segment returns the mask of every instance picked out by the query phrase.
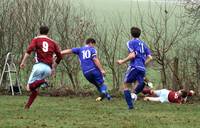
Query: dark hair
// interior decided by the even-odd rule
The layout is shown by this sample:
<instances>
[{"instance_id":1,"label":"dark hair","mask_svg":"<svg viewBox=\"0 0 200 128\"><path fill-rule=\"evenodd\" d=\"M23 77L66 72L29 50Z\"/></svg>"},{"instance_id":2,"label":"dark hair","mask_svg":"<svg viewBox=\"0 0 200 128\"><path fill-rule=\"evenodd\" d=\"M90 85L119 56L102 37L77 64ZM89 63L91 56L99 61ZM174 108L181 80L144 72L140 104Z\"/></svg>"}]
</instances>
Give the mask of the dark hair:
<instances>
[{"instance_id":1,"label":"dark hair","mask_svg":"<svg viewBox=\"0 0 200 128\"><path fill-rule=\"evenodd\" d=\"M46 26L42 26L38 29L40 29L40 34L42 34L47 35L49 31L49 28Z\"/></svg>"},{"instance_id":2,"label":"dark hair","mask_svg":"<svg viewBox=\"0 0 200 128\"><path fill-rule=\"evenodd\" d=\"M131 33L132 37L137 38L139 38L141 33L141 30L140 29L136 27L132 27L131 29Z\"/></svg>"},{"instance_id":3,"label":"dark hair","mask_svg":"<svg viewBox=\"0 0 200 128\"><path fill-rule=\"evenodd\" d=\"M92 38L88 38L86 41L86 44L93 43L91 44L96 44L96 40Z\"/></svg>"},{"instance_id":4,"label":"dark hair","mask_svg":"<svg viewBox=\"0 0 200 128\"><path fill-rule=\"evenodd\" d=\"M181 94L182 92L181 96L182 98L186 98L187 96L187 91L183 90L181 90Z\"/></svg>"}]
</instances>

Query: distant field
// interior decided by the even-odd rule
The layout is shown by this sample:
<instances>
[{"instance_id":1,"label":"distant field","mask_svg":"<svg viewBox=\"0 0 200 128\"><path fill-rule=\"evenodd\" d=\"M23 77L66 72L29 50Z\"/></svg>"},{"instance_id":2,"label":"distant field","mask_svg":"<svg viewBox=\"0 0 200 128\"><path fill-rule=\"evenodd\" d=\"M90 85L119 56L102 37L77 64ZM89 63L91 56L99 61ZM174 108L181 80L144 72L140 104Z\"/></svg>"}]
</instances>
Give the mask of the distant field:
<instances>
[{"instance_id":1,"label":"distant field","mask_svg":"<svg viewBox=\"0 0 200 128\"><path fill-rule=\"evenodd\" d=\"M137 102L136 106L136 110L129 111L126 107L125 102L122 98L118 99L114 99L110 102L106 101L102 102L95 102L95 98L89 97L85 98L53 97L38 97L32 107L28 112L23 109L24 102L29 98L25 96L18 96L14 97L10 96L0 96L0 128L199 128L200 124L199 120L200 118L200 104L190 104L184 105L166 104L152 103L140 101Z\"/></svg>"}]
</instances>

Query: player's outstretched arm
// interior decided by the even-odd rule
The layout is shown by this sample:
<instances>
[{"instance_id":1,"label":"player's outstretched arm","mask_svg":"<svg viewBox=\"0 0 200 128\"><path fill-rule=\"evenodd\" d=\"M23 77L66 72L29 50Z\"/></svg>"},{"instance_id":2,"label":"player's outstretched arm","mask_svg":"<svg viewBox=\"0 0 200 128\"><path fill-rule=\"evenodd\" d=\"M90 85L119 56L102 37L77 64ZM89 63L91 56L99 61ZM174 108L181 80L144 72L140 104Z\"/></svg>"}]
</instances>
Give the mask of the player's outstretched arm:
<instances>
[{"instance_id":1,"label":"player's outstretched arm","mask_svg":"<svg viewBox=\"0 0 200 128\"><path fill-rule=\"evenodd\" d=\"M96 57L94 58L93 59L93 60L95 64L99 69L104 76L105 74L106 73L101 64L98 58Z\"/></svg>"},{"instance_id":2,"label":"player's outstretched arm","mask_svg":"<svg viewBox=\"0 0 200 128\"><path fill-rule=\"evenodd\" d=\"M146 61L145 60L145 65L146 65L151 61L153 60L153 57L150 55L148 55Z\"/></svg>"},{"instance_id":3,"label":"player's outstretched arm","mask_svg":"<svg viewBox=\"0 0 200 128\"><path fill-rule=\"evenodd\" d=\"M72 49L67 49L62 51L61 52L62 57L63 56L68 54L72 54L72 52L73 54Z\"/></svg>"},{"instance_id":4,"label":"player's outstretched arm","mask_svg":"<svg viewBox=\"0 0 200 128\"><path fill-rule=\"evenodd\" d=\"M130 52L132 53L129 53L127 57L123 59L117 61L117 62L119 65L123 64L132 59L135 58L135 52Z\"/></svg>"},{"instance_id":5,"label":"player's outstretched arm","mask_svg":"<svg viewBox=\"0 0 200 128\"><path fill-rule=\"evenodd\" d=\"M26 52L21 62L20 67L21 68L23 69L25 67L26 61L29 56L28 52L27 54Z\"/></svg>"}]
</instances>

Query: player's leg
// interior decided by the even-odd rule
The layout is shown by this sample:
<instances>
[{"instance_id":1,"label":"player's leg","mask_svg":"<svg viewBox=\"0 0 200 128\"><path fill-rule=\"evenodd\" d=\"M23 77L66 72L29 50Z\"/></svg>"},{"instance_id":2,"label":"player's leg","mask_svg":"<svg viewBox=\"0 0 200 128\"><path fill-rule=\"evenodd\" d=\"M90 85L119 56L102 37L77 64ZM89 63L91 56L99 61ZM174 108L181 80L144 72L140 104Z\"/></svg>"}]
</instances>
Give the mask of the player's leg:
<instances>
[{"instance_id":1,"label":"player's leg","mask_svg":"<svg viewBox=\"0 0 200 128\"><path fill-rule=\"evenodd\" d=\"M46 80L47 77L51 76L52 70L49 65L47 65L43 63L42 62L43 67L42 65L43 70L40 72L42 72L41 75L41 80L42 80L46 81L42 83L41 82L40 87L44 88L47 88L48 86L48 84Z\"/></svg>"},{"instance_id":2,"label":"player's leg","mask_svg":"<svg viewBox=\"0 0 200 128\"><path fill-rule=\"evenodd\" d=\"M45 70L40 63L38 63L34 65L30 76L28 82L27 87L27 91L30 91L36 89L38 86L39 88L39 85L45 82L44 78L42 78L43 74L46 74L44 73L45 71Z\"/></svg>"},{"instance_id":3,"label":"player's leg","mask_svg":"<svg viewBox=\"0 0 200 128\"><path fill-rule=\"evenodd\" d=\"M32 104L36 98L38 94L39 91L35 89L36 90L32 90L30 95L28 101L25 106L25 109L29 109Z\"/></svg>"},{"instance_id":4,"label":"player's leg","mask_svg":"<svg viewBox=\"0 0 200 128\"><path fill-rule=\"evenodd\" d=\"M150 95L153 95L154 93L152 89L145 87L144 88L142 92L144 95L148 95L146 94Z\"/></svg>"},{"instance_id":5,"label":"player's leg","mask_svg":"<svg viewBox=\"0 0 200 128\"><path fill-rule=\"evenodd\" d=\"M138 82L138 84L135 89L134 92L136 95L143 91L144 87L145 87L144 82L145 71L142 71L135 69L136 74L136 78Z\"/></svg>"},{"instance_id":6,"label":"player's leg","mask_svg":"<svg viewBox=\"0 0 200 128\"><path fill-rule=\"evenodd\" d=\"M35 85L36 81L35 76L38 76L39 75L37 69L38 65L37 67L37 64L34 64L32 70L32 71L29 78L28 83L26 87L27 91L31 92L30 93L29 99L28 100L25 106L25 109L29 109L31 105L37 96L38 94L37 90L34 89L33 91L33 88L31 86Z\"/></svg>"},{"instance_id":7,"label":"player's leg","mask_svg":"<svg viewBox=\"0 0 200 128\"><path fill-rule=\"evenodd\" d=\"M130 67L129 66L125 74L123 87L124 89L124 96L129 109L133 109L134 108L134 104L133 104L131 96L131 92L129 88L129 87L133 81L137 80L136 79L136 75L135 77L136 74L134 70L136 68Z\"/></svg>"},{"instance_id":8,"label":"player's leg","mask_svg":"<svg viewBox=\"0 0 200 128\"><path fill-rule=\"evenodd\" d=\"M37 63L39 64L34 65L33 69L28 82L27 89L29 91L31 91L31 93L27 103L25 106L25 108L30 108L31 105L37 96L39 92L39 91L36 90L39 86L45 82L45 78L51 74L51 69L48 65L41 63Z\"/></svg>"},{"instance_id":9,"label":"player's leg","mask_svg":"<svg viewBox=\"0 0 200 128\"><path fill-rule=\"evenodd\" d=\"M158 96L159 97L163 94L165 94L169 92L169 90L165 89L161 89L159 90L154 90L152 91L154 95Z\"/></svg>"},{"instance_id":10,"label":"player's leg","mask_svg":"<svg viewBox=\"0 0 200 128\"><path fill-rule=\"evenodd\" d=\"M94 70L90 72L88 72L85 74L84 75L87 80L94 85L95 85L100 94L100 96L95 100L99 101L104 99L106 97L109 101L111 98L112 97L108 94L107 90L107 87L104 83L104 81L103 76L99 70Z\"/></svg>"},{"instance_id":11,"label":"player's leg","mask_svg":"<svg viewBox=\"0 0 200 128\"><path fill-rule=\"evenodd\" d=\"M160 97L162 93L162 89L158 90L154 90L152 91L154 95L157 95L155 96Z\"/></svg>"},{"instance_id":12,"label":"player's leg","mask_svg":"<svg viewBox=\"0 0 200 128\"><path fill-rule=\"evenodd\" d=\"M123 84L124 92L124 96L129 109L133 109L134 107L132 100L131 93L130 88L129 90L130 83L125 83Z\"/></svg>"},{"instance_id":13,"label":"player's leg","mask_svg":"<svg viewBox=\"0 0 200 128\"><path fill-rule=\"evenodd\" d=\"M147 101L151 101L160 102L160 97L145 97L144 100Z\"/></svg>"},{"instance_id":14,"label":"player's leg","mask_svg":"<svg viewBox=\"0 0 200 128\"><path fill-rule=\"evenodd\" d=\"M100 95L102 95L100 97L102 98L98 98L101 100L105 98L108 98L106 99L111 100L111 97L109 93L108 94L107 86L104 82L104 78L102 74L99 70L95 70L94 72L93 70L95 82L96 83L95 86L98 86L100 91Z\"/></svg>"},{"instance_id":15,"label":"player's leg","mask_svg":"<svg viewBox=\"0 0 200 128\"><path fill-rule=\"evenodd\" d=\"M111 97L107 90L107 85L105 85L104 83L100 85L98 85L100 88L100 97L96 99L98 101L103 100L105 97L109 100L111 100Z\"/></svg>"},{"instance_id":16,"label":"player's leg","mask_svg":"<svg viewBox=\"0 0 200 128\"><path fill-rule=\"evenodd\" d=\"M151 101L157 101L162 103L167 102L169 102L168 99L169 90L165 89L160 89L162 90L156 90L152 92L158 97L145 97L144 100Z\"/></svg>"},{"instance_id":17,"label":"player's leg","mask_svg":"<svg viewBox=\"0 0 200 128\"><path fill-rule=\"evenodd\" d=\"M109 93L108 92L107 86L104 82L104 79L102 74L100 73L96 73L94 78L95 80L95 86L96 86L100 89L98 89L100 93L100 96L95 100L99 101L103 100L104 98L108 98L106 99L111 100L111 97Z\"/></svg>"},{"instance_id":18,"label":"player's leg","mask_svg":"<svg viewBox=\"0 0 200 128\"><path fill-rule=\"evenodd\" d=\"M46 78L51 75L51 68L47 65L43 63L38 63L37 65L36 63L33 67L33 69L29 78L28 84L29 90L33 90L39 87L40 87L41 84L45 83L45 78Z\"/></svg>"},{"instance_id":19,"label":"player's leg","mask_svg":"<svg viewBox=\"0 0 200 128\"><path fill-rule=\"evenodd\" d=\"M162 90L153 90L152 93L156 96L158 97L145 97L144 100L149 101L157 101L162 103L167 102L169 102L168 99L169 90L165 89L160 89Z\"/></svg>"},{"instance_id":20,"label":"player's leg","mask_svg":"<svg viewBox=\"0 0 200 128\"><path fill-rule=\"evenodd\" d=\"M84 73L85 78L91 83L94 85L95 85L95 86L97 89L100 94L101 92L101 91L100 87L96 81L95 80L95 76L93 72L91 70L90 72Z\"/></svg>"},{"instance_id":21,"label":"player's leg","mask_svg":"<svg viewBox=\"0 0 200 128\"><path fill-rule=\"evenodd\" d=\"M97 99L96 97L96 101L102 101L104 98L108 98L106 99L111 100L111 97L107 90L107 86L104 84L100 84L99 86L99 84L95 82L95 85L94 82L92 83L96 86L97 89L100 94L100 95Z\"/></svg>"},{"instance_id":22,"label":"player's leg","mask_svg":"<svg viewBox=\"0 0 200 128\"><path fill-rule=\"evenodd\" d=\"M137 84L136 88L134 90L131 94L131 96L134 102L137 100L137 94L138 94L143 91L144 87L145 87L144 80L145 72L143 71L139 71L141 70L134 69L134 71L133 69L131 73L132 75L133 79L134 77L134 82L136 79Z\"/></svg>"},{"instance_id":23,"label":"player's leg","mask_svg":"<svg viewBox=\"0 0 200 128\"><path fill-rule=\"evenodd\" d=\"M161 89L160 100L161 103L168 102L169 102L168 97L170 91L166 89Z\"/></svg>"}]
</instances>

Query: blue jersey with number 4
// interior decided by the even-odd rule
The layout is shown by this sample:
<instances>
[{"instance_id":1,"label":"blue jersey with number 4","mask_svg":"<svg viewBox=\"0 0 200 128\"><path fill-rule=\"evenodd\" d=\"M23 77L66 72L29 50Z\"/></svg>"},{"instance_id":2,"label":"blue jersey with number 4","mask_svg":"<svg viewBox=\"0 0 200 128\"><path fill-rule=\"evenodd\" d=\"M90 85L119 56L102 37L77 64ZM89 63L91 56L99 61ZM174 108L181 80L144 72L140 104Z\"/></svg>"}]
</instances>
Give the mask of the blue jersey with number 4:
<instances>
[{"instance_id":1,"label":"blue jersey with number 4","mask_svg":"<svg viewBox=\"0 0 200 128\"><path fill-rule=\"evenodd\" d=\"M148 55L151 55L151 51L150 50L144 42L137 38L138 39L133 39L127 42L127 45L129 53L134 52L135 52L136 56L136 57L131 60L129 65L143 71L145 71L145 61Z\"/></svg>"},{"instance_id":2,"label":"blue jersey with number 4","mask_svg":"<svg viewBox=\"0 0 200 128\"><path fill-rule=\"evenodd\" d=\"M93 60L96 56L97 52L95 48L91 46L86 45L86 46L78 48L72 48L72 51L73 53L78 55L79 57L79 61L80 59L81 66L83 73L86 73L93 70L98 69Z\"/></svg>"}]
</instances>

